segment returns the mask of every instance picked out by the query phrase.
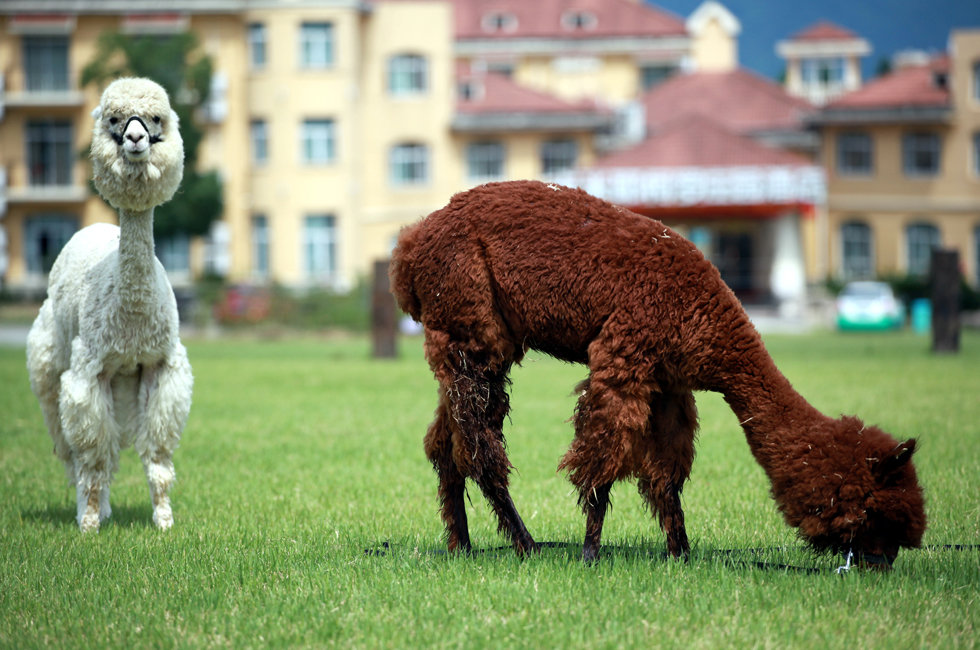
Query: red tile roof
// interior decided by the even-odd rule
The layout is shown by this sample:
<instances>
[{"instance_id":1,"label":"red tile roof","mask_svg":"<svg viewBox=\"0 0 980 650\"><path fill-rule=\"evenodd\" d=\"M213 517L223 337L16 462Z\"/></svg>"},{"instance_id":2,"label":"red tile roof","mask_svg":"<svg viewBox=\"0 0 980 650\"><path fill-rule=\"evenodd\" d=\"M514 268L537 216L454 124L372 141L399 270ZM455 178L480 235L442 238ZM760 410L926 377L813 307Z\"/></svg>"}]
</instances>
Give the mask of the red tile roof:
<instances>
[{"instance_id":1,"label":"red tile roof","mask_svg":"<svg viewBox=\"0 0 980 650\"><path fill-rule=\"evenodd\" d=\"M508 77L498 73L486 73L480 74L458 73L457 77L459 81L473 84L473 91L469 99L460 97L457 102L457 112L471 114L489 113L565 113L600 112L592 101L569 102L549 94L521 86Z\"/></svg>"},{"instance_id":2,"label":"red tile roof","mask_svg":"<svg viewBox=\"0 0 980 650\"><path fill-rule=\"evenodd\" d=\"M789 40L792 41L817 41L840 40L855 40L860 38L857 34L843 27L827 21L820 21L811 26L800 31L793 35Z\"/></svg>"},{"instance_id":3,"label":"red tile roof","mask_svg":"<svg viewBox=\"0 0 980 650\"><path fill-rule=\"evenodd\" d=\"M684 19L645 3L628 0L454 0L456 39L549 38L591 38L617 36L687 36ZM508 14L517 19L512 29L489 31L485 28L485 18L495 14ZM566 13L590 13L597 19L594 25L575 28L563 25L562 18Z\"/></svg>"},{"instance_id":4,"label":"red tile roof","mask_svg":"<svg viewBox=\"0 0 980 650\"><path fill-rule=\"evenodd\" d=\"M925 65L916 65L901 68L883 77L871 81L859 89L844 95L826 106L826 110L845 109L877 109L903 107L946 106L950 105L950 94L948 86L936 84L937 75L949 75L949 58L940 57Z\"/></svg>"},{"instance_id":5,"label":"red tile roof","mask_svg":"<svg viewBox=\"0 0 980 650\"><path fill-rule=\"evenodd\" d=\"M804 166L813 165L811 161L800 155L766 146L750 138L734 133L716 121L703 115L690 114L663 125L660 131L632 148L611 154L598 160L595 165L599 168L634 167L720 167L756 166Z\"/></svg>"},{"instance_id":6,"label":"red tile roof","mask_svg":"<svg viewBox=\"0 0 980 650\"><path fill-rule=\"evenodd\" d=\"M807 101L790 95L780 86L741 68L728 72L704 72L678 75L651 89L643 97L648 129L653 133L678 116L692 114L708 116L736 133L795 130L802 129L804 118L815 110Z\"/></svg>"}]
</instances>

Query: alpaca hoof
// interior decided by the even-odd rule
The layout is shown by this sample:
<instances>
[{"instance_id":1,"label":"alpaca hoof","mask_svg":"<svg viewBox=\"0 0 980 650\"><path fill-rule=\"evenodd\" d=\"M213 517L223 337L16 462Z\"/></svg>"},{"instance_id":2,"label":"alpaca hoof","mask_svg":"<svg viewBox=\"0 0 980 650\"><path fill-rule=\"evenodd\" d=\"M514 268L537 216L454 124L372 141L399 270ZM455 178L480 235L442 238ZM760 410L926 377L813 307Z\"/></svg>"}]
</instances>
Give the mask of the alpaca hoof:
<instances>
[{"instance_id":1,"label":"alpaca hoof","mask_svg":"<svg viewBox=\"0 0 980 650\"><path fill-rule=\"evenodd\" d=\"M167 530L171 528L174 522L171 508L169 506L156 508L153 515L153 523L161 530Z\"/></svg>"},{"instance_id":2,"label":"alpaca hoof","mask_svg":"<svg viewBox=\"0 0 980 650\"><path fill-rule=\"evenodd\" d=\"M101 520L98 512L88 511L79 520L79 528L82 533L86 533L93 532L97 533L99 530Z\"/></svg>"}]
</instances>

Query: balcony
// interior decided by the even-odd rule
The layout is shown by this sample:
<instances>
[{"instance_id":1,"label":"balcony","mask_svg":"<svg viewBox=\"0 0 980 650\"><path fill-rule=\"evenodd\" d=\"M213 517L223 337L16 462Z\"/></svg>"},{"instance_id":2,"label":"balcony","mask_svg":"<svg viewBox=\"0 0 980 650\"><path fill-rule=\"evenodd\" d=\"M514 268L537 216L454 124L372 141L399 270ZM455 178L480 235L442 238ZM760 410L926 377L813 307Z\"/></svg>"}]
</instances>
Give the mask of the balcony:
<instances>
[{"instance_id":1,"label":"balcony","mask_svg":"<svg viewBox=\"0 0 980 650\"><path fill-rule=\"evenodd\" d=\"M0 184L0 215L2 215L4 202L11 204L43 203L48 204L79 204L87 200L90 194L86 185L35 185L15 187L5 187Z\"/></svg>"},{"instance_id":2,"label":"balcony","mask_svg":"<svg viewBox=\"0 0 980 650\"><path fill-rule=\"evenodd\" d=\"M6 89L4 74L0 73L0 119L2 119L5 111L9 109L32 108L80 108L84 106L84 92L75 89L31 90L10 91Z\"/></svg>"}]
</instances>

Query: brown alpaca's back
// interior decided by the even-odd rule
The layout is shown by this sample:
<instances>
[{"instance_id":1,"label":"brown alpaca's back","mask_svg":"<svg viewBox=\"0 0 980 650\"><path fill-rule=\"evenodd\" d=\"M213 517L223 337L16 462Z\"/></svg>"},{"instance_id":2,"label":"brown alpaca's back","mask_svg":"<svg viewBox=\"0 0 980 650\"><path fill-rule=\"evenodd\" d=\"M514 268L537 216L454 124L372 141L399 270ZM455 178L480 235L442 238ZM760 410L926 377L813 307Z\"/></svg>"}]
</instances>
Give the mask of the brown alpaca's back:
<instances>
[{"instance_id":1,"label":"brown alpaca's back","mask_svg":"<svg viewBox=\"0 0 980 650\"><path fill-rule=\"evenodd\" d=\"M394 290L403 309L425 324L448 330L471 327L474 314L497 319L517 350L537 349L567 361L588 363L588 347L613 312L632 315L637 327L631 345L641 340L650 352L662 349L661 360L704 356L703 347L716 337L707 325L723 317L741 316L741 307L716 270L691 243L661 223L592 197L581 190L529 181L481 186L455 196L449 203L404 234L394 260ZM675 378L688 385L693 378ZM411 267L411 276L399 270Z\"/></svg>"}]
</instances>

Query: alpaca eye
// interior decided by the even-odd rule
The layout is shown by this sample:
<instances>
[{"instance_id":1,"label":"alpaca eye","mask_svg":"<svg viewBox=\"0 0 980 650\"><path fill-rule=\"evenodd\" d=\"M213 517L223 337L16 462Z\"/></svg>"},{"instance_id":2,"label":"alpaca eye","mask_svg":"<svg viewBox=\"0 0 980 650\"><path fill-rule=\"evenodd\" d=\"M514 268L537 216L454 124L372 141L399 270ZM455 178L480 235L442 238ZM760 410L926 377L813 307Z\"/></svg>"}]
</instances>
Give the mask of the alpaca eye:
<instances>
[{"instance_id":1,"label":"alpaca eye","mask_svg":"<svg viewBox=\"0 0 980 650\"><path fill-rule=\"evenodd\" d=\"M114 125L118 123L118 121L119 121L117 117L110 117L109 120L110 125Z\"/></svg>"},{"instance_id":2,"label":"alpaca eye","mask_svg":"<svg viewBox=\"0 0 980 650\"><path fill-rule=\"evenodd\" d=\"M153 119L154 123L158 124L161 122L161 118L158 116L154 116Z\"/></svg>"}]
</instances>

